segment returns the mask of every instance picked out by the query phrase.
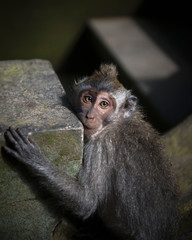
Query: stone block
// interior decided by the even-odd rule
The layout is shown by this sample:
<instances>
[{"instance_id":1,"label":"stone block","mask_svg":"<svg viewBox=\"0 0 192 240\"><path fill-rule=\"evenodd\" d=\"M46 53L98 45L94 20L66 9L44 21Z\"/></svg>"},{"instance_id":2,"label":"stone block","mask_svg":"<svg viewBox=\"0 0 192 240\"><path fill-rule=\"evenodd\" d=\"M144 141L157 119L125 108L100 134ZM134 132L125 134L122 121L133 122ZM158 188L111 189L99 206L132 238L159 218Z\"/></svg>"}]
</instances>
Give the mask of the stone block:
<instances>
[{"instance_id":1,"label":"stone block","mask_svg":"<svg viewBox=\"0 0 192 240\"><path fill-rule=\"evenodd\" d=\"M34 60L22 61L16 60L14 61L4 61L0 62L0 123L0 146L4 145L3 133L8 126L19 127L26 134L30 132L35 142L37 142L45 156L52 161L60 168L68 173L69 175L74 176L78 171L81 163L83 140L83 129L76 117L68 108L67 102L65 98L65 93L56 75L48 61L38 60ZM52 239L53 232L57 224L57 219L54 219L19 177L17 173L13 171L5 164L0 155L0 239L3 240L46 239Z\"/></svg>"},{"instance_id":2,"label":"stone block","mask_svg":"<svg viewBox=\"0 0 192 240\"><path fill-rule=\"evenodd\" d=\"M181 235L184 237L182 238L187 240L192 239L192 114L189 117L175 128L168 132L164 137L164 142L166 147L166 151L171 160L173 169L178 179L179 188L180 192L180 197L182 210L181 229Z\"/></svg>"}]
</instances>

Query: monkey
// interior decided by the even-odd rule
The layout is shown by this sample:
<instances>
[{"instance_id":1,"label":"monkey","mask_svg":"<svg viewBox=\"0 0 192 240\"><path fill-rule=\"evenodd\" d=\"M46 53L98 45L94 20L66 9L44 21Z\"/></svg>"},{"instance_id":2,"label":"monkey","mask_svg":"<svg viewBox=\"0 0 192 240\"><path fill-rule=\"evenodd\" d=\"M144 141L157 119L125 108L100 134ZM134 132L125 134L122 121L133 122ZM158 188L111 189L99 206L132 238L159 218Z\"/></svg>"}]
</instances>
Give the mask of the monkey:
<instances>
[{"instance_id":1,"label":"monkey","mask_svg":"<svg viewBox=\"0 0 192 240\"><path fill-rule=\"evenodd\" d=\"M84 220L91 218L94 214L98 215L105 226L117 239L150 240L172 240L177 238L178 212L178 195L177 184L161 142L159 133L146 121L144 115L140 109L137 98L119 82L117 69L114 64L101 64L99 69L89 76L76 81L67 91L69 101L74 111L84 127L84 144L82 164L76 177L72 177L61 171L42 154L38 146L29 138L24 136L20 129L9 128L4 134L6 145L2 147L3 159L19 171L24 178L31 176L31 184L34 191L44 192L40 197L46 199L56 215L61 218L68 212L77 217Z\"/></svg>"}]
</instances>

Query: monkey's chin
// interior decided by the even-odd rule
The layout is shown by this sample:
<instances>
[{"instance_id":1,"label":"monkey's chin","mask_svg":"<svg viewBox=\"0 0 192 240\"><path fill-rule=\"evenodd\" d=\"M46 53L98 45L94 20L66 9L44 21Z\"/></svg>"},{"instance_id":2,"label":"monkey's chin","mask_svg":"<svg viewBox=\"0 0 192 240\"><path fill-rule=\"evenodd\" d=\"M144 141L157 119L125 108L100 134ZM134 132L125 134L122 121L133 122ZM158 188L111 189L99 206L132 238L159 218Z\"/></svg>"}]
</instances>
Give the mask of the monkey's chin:
<instances>
[{"instance_id":1,"label":"monkey's chin","mask_svg":"<svg viewBox=\"0 0 192 240\"><path fill-rule=\"evenodd\" d=\"M101 124L99 127L93 126L95 127L91 126L88 125L84 124L83 124L84 126L84 135L88 137L97 134L95 133L99 133L102 129L102 128Z\"/></svg>"},{"instance_id":2,"label":"monkey's chin","mask_svg":"<svg viewBox=\"0 0 192 240\"><path fill-rule=\"evenodd\" d=\"M89 137L93 136L99 132L100 131L96 129L92 129L84 128L84 136L89 138Z\"/></svg>"},{"instance_id":3,"label":"monkey's chin","mask_svg":"<svg viewBox=\"0 0 192 240\"><path fill-rule=\"evenodd\" d=\"M96 131L100 128L96 126L91 126L88 124L83 124L84 128L84 129L89 130L94 130Z\"/></svg>"}]
</instances>

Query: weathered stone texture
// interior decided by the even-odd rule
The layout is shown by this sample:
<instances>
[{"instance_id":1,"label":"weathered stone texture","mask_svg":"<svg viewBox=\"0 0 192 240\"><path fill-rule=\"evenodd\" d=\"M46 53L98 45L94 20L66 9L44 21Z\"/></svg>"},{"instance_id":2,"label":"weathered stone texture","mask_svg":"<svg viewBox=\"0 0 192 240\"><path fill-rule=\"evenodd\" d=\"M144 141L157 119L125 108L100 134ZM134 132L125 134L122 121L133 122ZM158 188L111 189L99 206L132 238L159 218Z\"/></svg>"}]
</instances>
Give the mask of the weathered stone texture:
<instances>
[{"instance_id":1,"label":"weathered stone texture","mask_svg":"<svg viewBox=\"0 0 192 240\"><path fill-rule=\"evenodd\" d=\"M192 114L187 119L175 128L166 134L164 140L166 146L166 150L172 162L173 168L178 178L178 181L181 199L181 208L182 212L181 227L181 234L184 240L192 240Z\"/></svg>"},{"instance_id":2,"label":"weathered stone texture","mask_svg":"<svg viewBox=\"0 0 192 240\"><path fill-rule=\"evenodd\" d=\"M182 202L185 203L192 199L192 115L191 115L183 122L165 135L165 141L166 149L171 159L173 166L174 169L177 175L179 180L180 190L181 190Z\"/></svg>"},{"instance_id":3,"label":"weathered stone texture","mask_svg":"<svg viewBox=\"0 0 192 240\"><path fill-rule=\"evenodd\" d=\"M33 132L35 131L54 130L60 128L66 129L69 128L81 128L80 122L76 121L76 117L65 107L67 104L64 97L64 92L49 62L40 60L31 60L27 61L5 61L0 63L0 84L1 92L0 97L1 119L1 129L5 130L6 126L12 125L22 127Z\"/></svg>"},{"instance_id":4,"label":"weathered stone texture","mask_svg":"<svg viewBox=\"0 0 192 240\"><path fill-rule=\"evenodd\" d=\"M4 145L3 133L8 126L18 127L22 129L25 134L31 132L32 138L36 141L47 158L69 174L73 176L77 173L81 163L82 149L82 126L74 115L67 107L67 103L65 99L65 93L57 77L48 61L36 60L30 60L28 61L6 61L0 62L0 123L0 146ZM51 217L47 211L31 192L27 185L25 185L16 172L13 171L5 164L0 156L0 240L45 239L52 239L53 230L57 224L57 220Z\"/></svg>"}]
</instances>

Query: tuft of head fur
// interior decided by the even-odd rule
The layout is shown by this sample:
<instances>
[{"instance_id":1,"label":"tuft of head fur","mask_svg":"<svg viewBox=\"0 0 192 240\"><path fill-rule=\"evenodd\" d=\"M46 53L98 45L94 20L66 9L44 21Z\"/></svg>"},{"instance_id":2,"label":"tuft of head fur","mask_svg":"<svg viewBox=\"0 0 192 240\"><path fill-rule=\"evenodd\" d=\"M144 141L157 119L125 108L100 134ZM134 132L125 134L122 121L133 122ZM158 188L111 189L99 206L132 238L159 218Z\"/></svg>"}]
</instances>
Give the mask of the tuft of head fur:
<instances>
[{"instance_id":1,"label":"tuft of head fur","mask_svg":"<svg viewBox=\"0 0 192 240\"><path fill-rule=\"evenodd\" d=\"M109 92L118 90L123 89L124 89L123 85L118 81L117 77L118 73L114 64L101 64L100 67L100 69L95 71L91 76L83 78L83 79L76 81L75 80L74 86L75 90L78 90L78 92L81 92L81 89L86 90L84 89L94 88L98 89L100 91L105 91Z\"/></svg>"}]
</instances>

